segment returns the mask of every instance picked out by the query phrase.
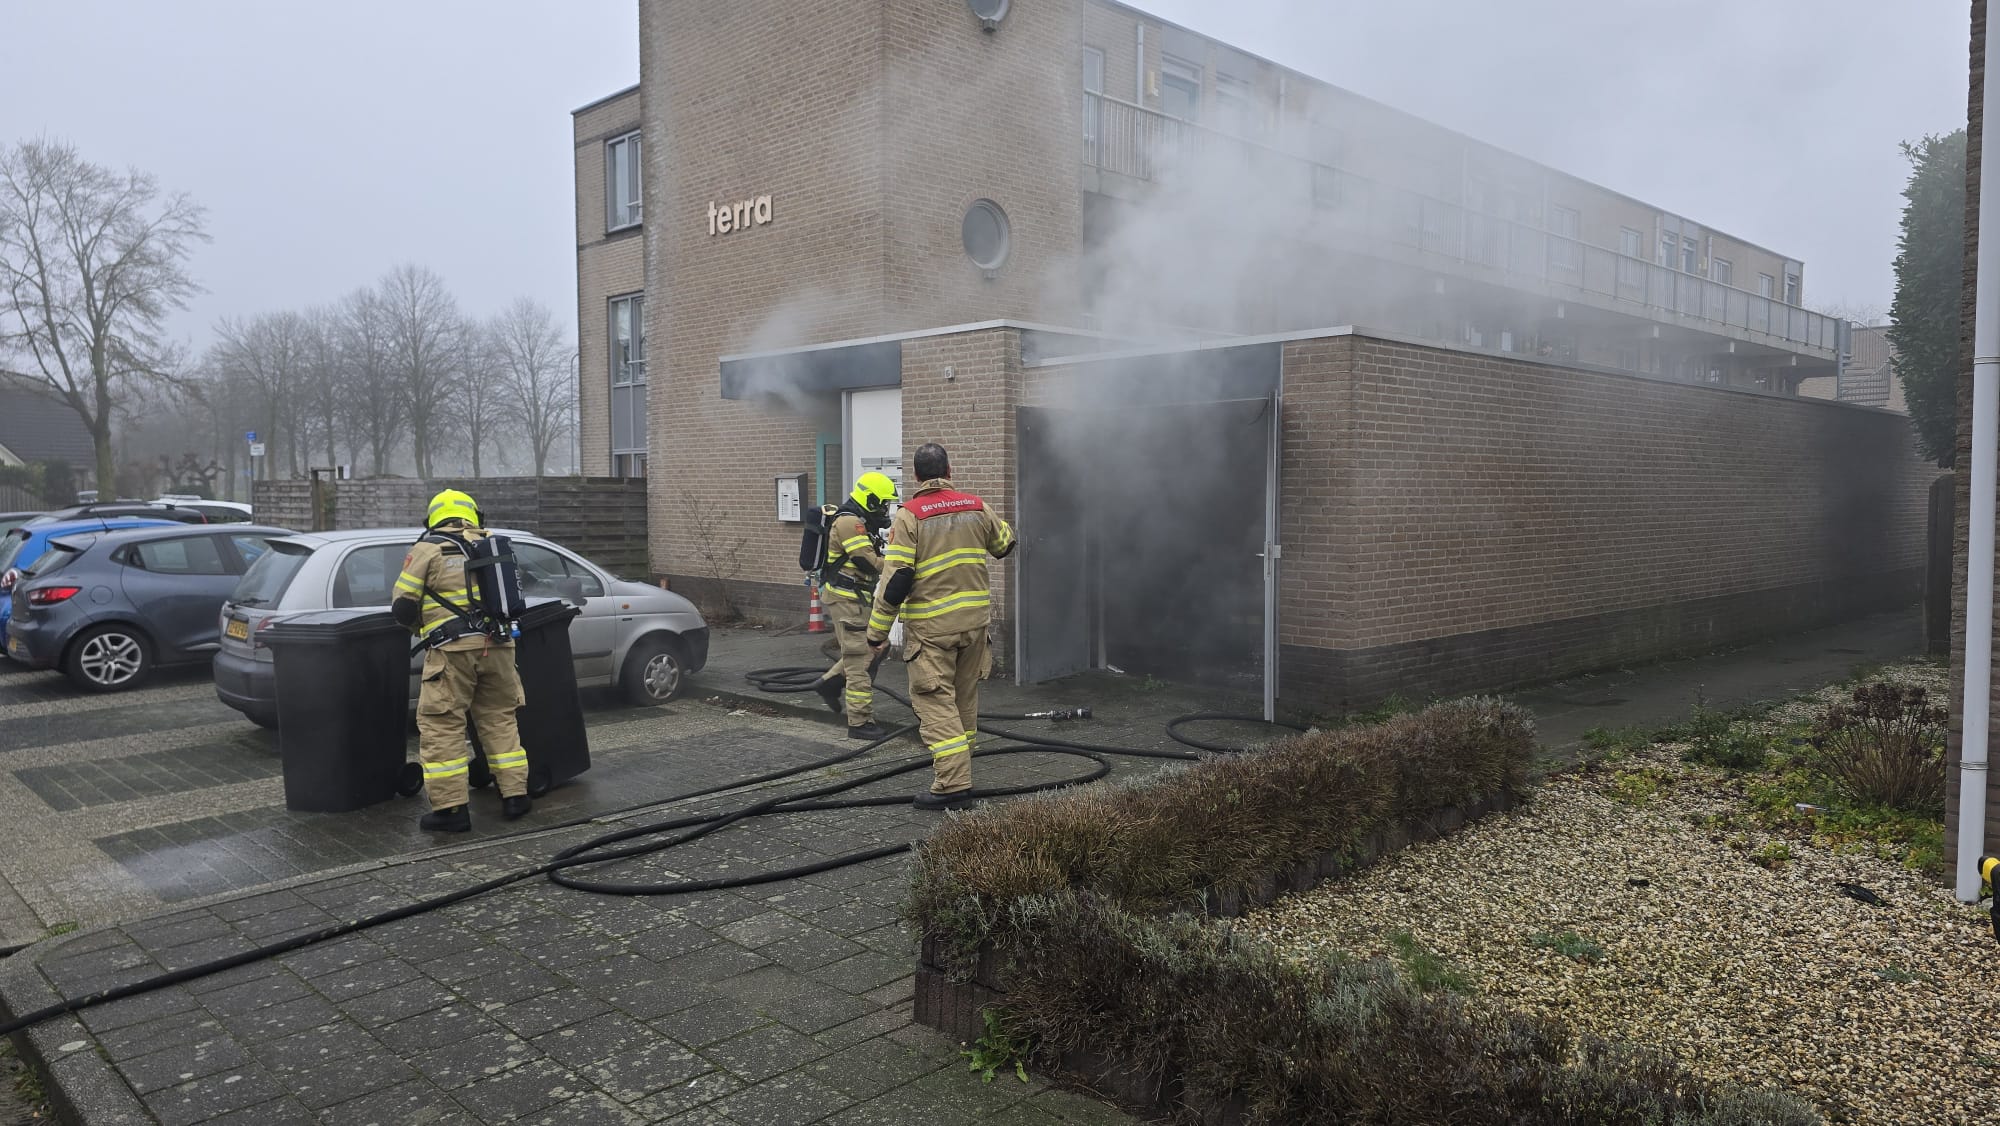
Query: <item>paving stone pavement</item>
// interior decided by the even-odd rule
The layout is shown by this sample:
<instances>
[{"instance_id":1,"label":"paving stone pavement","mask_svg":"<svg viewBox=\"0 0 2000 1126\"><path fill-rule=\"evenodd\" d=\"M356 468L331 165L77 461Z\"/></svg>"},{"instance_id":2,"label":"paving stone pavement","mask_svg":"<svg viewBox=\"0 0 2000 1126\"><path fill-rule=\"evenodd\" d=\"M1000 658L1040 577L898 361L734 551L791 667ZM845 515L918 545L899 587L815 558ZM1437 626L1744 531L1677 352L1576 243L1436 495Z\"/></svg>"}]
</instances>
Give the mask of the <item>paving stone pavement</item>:
<instances>
[{"instance_id":1,"label":"paving stone pavement","mask_svg":"<svg viewBox=\"0 0 2000 1126\"><path fill-rule=\"evenodd\" d=\"M90 1126L154 1123L1015 1123L1126 1121L1116 1110L1038 1082L977 1081L953 1044L911 1022L913 947L895 912L906 890L908 858L895 856L799 879L695 895L635 897L592 895L536 879L454 906L44 1024L24 1036L63 1112ZM39 944L0 963L0 1009L16 1012L226 955L519 869L634 818L605 817L607 808L808 761L848 745L811 698L770 699L740 690L734 680L748 666L816 663L816 638L743 637L695 691L722 704L591 715L595 785L551 794L551 825L584 812L606 821L437 847L409 830L415 806L396 802L357 814L295 819L255 793L273 779L231 780L224 747L261 735L203 720L180 684L158 688L163 728L142 736L122 709L107 736L67 714L76 704L0 677L0 723L19 733L43 715L60 751L0 741L0 810L35 802L44 831L68 832L97 857L90 872L119 871L151 898L153 909ZM937 821L905 805L793 814L743 823L661 856L620 863L605 874L640 881L731 875L914 840ZM1895 656L1908 631L1879 623L1651 678L1641 669L1618 681L1619 703L1589 684L1554 688L1544 706L1560 727L1586 715L1616 727L1635 706L1657 707L1695 674L1711 699L1729 699L1727 684L1766 684L1773 662L1793 666ZM1164 716L1221 700L1098 676L1025 692L995 685L991 710L1089 701L1099 718L1057 730L1090 741L1161 747ZM1002 785L1071 774L1077 760L1023 756L982 761L980 783ZM733 807L741 793L683 802L650 818ZM233 805L190 816L189 795L238 795ZM915 756L896 746L833 773ZM909 793L921 774L877 784L874 793ZM812 784L808 777L759 789L757 795ZM162 774L195 785L159 794ZM216 886L258 889L208 896Z\"/></svg>"},{"instance_id":2,"label":"paving stone pavement","mask_svg":"<svg viewBox=\"0 0 2000 1126\"><path fill-rule=\"evenodd\" d=\"M50 1023L28 1034L66 1103L85 1123L715 1123L1122 1122L1123 1116L1084 1097L1006 1078L985 1085L969 1072L955 1044L911 1023L913 947L896 914L907 885L907 858L893 857L781 883L689 896L609 897L539 881ZM0 999L10 1011L192 965L517 868L616 825L557 830L419 856L56 939L0 964ZM656 861L619 864L610 874L636 879L699 877L802 862L919 838L937 818L904 806L795 814L713 834ZM1025 759L990 762L981 781L1003 785L1065 770ZM743 799L720 795L669 812L721 810ZM879 784L879 792L908 792L900 779Z\"/></svg>"}]
</instances>

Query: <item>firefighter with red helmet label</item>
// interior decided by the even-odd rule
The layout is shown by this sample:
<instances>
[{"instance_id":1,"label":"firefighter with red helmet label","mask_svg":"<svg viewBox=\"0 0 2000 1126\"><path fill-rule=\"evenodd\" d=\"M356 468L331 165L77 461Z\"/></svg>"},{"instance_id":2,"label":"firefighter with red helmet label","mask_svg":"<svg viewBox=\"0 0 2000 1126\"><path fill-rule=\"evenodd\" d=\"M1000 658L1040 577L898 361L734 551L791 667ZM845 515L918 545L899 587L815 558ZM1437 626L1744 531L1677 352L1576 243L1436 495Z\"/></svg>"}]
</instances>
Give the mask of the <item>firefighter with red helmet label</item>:
<instances>
[{"instance_id":1,"label":"firefighter with red helmet label","mask_svg":"<svg viewBox=\"0 0 2000 1126\"><path fill-rule=\"evenodd\" d=\"M898 617L904 623L904 649L912 700L933 765L933 784L913 802L919 808L937 810L964 806L972 785L970 760L978 709L978 683L992 671L988 637L992 606L989 559L1005 558L1017 546L1012 528L976 496L953 489L947 452L934 442L917 448L912 462L921 486L895 516L884 555L885 573L876 593L866 635L870 648L881 648Z\"/></svg>"}]
</instances>

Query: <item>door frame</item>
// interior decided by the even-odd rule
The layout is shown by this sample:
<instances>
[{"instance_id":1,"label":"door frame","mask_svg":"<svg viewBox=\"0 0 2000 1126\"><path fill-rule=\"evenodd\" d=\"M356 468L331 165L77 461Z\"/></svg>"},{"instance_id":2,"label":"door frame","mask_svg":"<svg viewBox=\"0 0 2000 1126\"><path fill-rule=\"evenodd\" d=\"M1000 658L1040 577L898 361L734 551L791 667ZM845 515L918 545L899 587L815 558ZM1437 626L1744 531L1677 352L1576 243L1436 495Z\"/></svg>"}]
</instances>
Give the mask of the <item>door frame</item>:
<instances>
[{"instance_id":1,"label":"door frame","mask_svg":"<svg viewBox=\"0 0 2000 1126\"><path fill-rule=\"evenodd\" d=\"M1275 720L1277 711L1280 655L1279 590L1282 578L1281 497L1283 454L1283 398L1281 377L1267 396L1255 396L1269 403L1265 477L1264 529L1262 550L1256 553L1262 564L1262 687L1261 712L1264 719ZM1092 589L1094 625L1088 632L1086 644L1088 668L1103 668L1107 661L1107 640L1104 626L1103 559L1101 551L1087 564L1097 571ZM1026 685L1027 650L1025 598L1030 595L1031 582L1019 566L1013 574L1014 678L1016 685ZM1024 490L1018 464L1020 415L1017 407L1013 439L1016 443L1017 465L1013 510L1025 525L1030 515L1023 510ZM1199 399L1159 405L1187 406L1235 401L1227 399ZM1052 413L1081 414L1059 408L1039 408Z\"/></svg>"}]
</instances>

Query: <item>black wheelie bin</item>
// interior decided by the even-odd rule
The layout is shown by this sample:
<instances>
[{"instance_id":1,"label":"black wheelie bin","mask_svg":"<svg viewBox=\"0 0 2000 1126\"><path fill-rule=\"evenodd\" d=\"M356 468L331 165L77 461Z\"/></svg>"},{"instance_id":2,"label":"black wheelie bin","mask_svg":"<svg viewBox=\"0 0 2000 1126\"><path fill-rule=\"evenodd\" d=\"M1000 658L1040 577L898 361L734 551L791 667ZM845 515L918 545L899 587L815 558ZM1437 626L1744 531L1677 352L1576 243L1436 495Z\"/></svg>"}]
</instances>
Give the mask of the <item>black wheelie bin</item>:
<instances>
[{"instance_id":1,"label":"black wheelie bin","mask_svg":"<svg viewBox=\"0 0 2000 1126\"><path fill-rule=\"evenodd\" d=\"M411 633L384 610L350 609L308 612L284 618L260 636L272 650L286 808L305 812L343 812L362 808L421 789L421 767L408 760L406 750Z\"/></svg>"},{"instance_id":2,"label":"black wheelie bin","mask_svg":"<svg viewBox=\"0 0 2000 1126\"><path fill-rule=\"evenodd\" d=\"M522 680L526 703L517 716L522 746L527 750L529 763L528 793L535 798L588 770L591 764L585 724L576 681L568 630L579 609L559 598L532 603L518 623L521 634L514 644L516 666ZM477 734L468 724L468 738L475 752L470 781L476 789L492 781Z\"/></svg>"}]
</instances>

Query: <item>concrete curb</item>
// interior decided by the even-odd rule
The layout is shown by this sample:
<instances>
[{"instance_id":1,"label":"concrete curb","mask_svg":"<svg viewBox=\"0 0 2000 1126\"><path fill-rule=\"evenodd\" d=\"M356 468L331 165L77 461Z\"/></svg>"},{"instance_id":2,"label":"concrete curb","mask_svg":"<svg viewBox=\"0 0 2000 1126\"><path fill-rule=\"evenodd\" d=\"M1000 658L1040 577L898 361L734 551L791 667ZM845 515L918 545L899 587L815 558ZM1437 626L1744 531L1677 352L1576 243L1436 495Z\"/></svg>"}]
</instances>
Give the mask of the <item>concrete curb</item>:
<instances>
[{"instance_id":1,"label":"concrete curb","mask_svg":"<svg viewBox=\"0 0 2000 1126\"><path fill-rule=\"evenodd\" d=\"M69 1126L153 1126L157 1121L122 1077L96 1049L95 1036L74 1016L65 1016L18 1033L12 1039L24 1062L41 1080L57 1120ZM81 938L117 928L99 927L35 944L0 963L0 1019L9 1019L63 1000L39 970L40 958Z\"/></svg>"}]
</instances>

